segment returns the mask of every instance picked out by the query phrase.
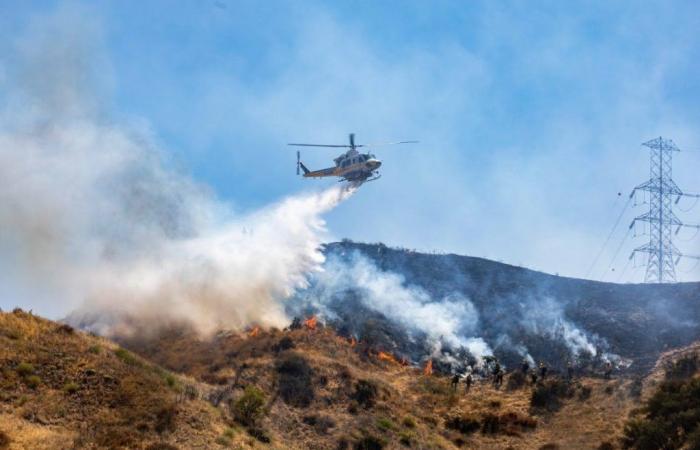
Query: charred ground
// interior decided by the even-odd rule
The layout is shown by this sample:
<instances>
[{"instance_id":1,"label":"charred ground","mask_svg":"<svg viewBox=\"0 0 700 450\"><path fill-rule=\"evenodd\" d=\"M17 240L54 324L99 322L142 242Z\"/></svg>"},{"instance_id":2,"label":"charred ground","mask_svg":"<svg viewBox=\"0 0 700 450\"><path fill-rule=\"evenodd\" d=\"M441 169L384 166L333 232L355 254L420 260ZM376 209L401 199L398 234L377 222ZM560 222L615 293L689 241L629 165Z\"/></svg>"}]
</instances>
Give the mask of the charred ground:
<instances>
[{"instance_id":1,"label":"charred ground","mask_svg":"<svg viewBox=\"0 0 700 450\"><path fill-rule=\"evenodd\" d=\"M450 254L430 254L390 248L382 244L366 244L344 241L327 245L325 251L326 257L348 263L358 255L368 259L381 271L399 274L407 286L417 286L436 300L457 293L472 303L479 314L479 334L491 347L499 358L511 367L518 364L523 357L502 342L505 335L511 343L523 344L537 361L544 360L552 367L561 369L570 357L569 351L558 337L536 332L521 325L517 318L547 306L547 301L561 307L562 317L576 326L603 352L613 353L632 362L629 370L640 374L651 369L661 352L688 344L700 338L700 283L681 283L670 285L620 284L561 277L484 259ZM341 333L352 334L362 340L369 340L375 345L418 359L428 350L420 339L412 338L389 317L377 312L362 301L362 288L349 288L336 292L324 292L331 300L327 302L334 325ZM307 296L318 296L313 286L297 297L291 308L295 312L314 313ZM594 361L582 361L581 366L595 367Z\"/></svg>"}]
</instances>

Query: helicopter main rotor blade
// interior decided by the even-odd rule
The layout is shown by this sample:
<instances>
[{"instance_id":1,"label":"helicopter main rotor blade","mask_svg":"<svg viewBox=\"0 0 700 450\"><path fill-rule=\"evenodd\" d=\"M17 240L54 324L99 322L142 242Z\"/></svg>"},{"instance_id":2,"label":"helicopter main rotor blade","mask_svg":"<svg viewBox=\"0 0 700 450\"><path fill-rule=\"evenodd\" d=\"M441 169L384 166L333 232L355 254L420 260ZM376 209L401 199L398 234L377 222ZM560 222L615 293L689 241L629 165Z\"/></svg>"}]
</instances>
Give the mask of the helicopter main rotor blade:
<instances>
[{"instance_id":1,"label":"helicopter main rotor blade","mask_svg":"<svg viewBox=\"0 0 700 450\"><path fill-rule=\"evenodd\" d=\"M344 145L346 144L341 145L337 145L317 144L313 144L293 143L289 143L287 145L291 146L295 146L316 147L322 147L343 148L350 148L350 145Z\"/></svg>"},{"instance_id":2,"label":"helicopter main rotor blade","mask_svg":"<svg viewBox=\"0 0 700 450\"><path fill-rule=\"evenodd\" d=\"M400 144L410 144L419 143L419 141L401 141L397 142L393 142L377 143L363 144L362 146L374 147L379 146L395 145Z\"/></svg>"}]
</instances>

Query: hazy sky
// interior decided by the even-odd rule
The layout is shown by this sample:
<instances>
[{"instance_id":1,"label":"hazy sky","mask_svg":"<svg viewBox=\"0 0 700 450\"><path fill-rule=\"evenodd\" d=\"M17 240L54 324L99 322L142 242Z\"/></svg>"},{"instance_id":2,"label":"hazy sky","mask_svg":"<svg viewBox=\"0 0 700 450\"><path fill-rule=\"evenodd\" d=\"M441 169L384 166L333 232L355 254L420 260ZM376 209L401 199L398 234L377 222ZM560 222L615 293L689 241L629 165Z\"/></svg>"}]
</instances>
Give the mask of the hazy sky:
<instances>
[{"instance_id":1,"label":"hazy sky","mask_svg":"<svg viewBox=\"0 0 700 450\"><path fill-rule=\"evenodd\" d=\"M87 26L93 27L102 58L87 63L99 66L101 99L113 120L147 126L180 167L243 213L293 193L334 183L301 179L295 176L295 151L286 142L345 143L348 132L356 132L358 142L417 139L421 144L376 149L383 162L381 181L370 183L326 217L333 237L480 256L564 275L585 276L632 189L649 175L648 151L639 144L660 135L673 139L683 151L675 156L674 176L681 189L700 192L700 5L691 1L600 2L412 1L111 1L67 2L0 0L0 100L16 37L28 33L40 17L62 8L74 9ZM630 251L648 237L625 235L630 220L646 206L630 207L589 277L611 281L641 281L644 268L625 267ZM305 150L302 157L310 168L325 167L336 155L335 151ZM693 231L682 231L676 244L683 252L700 254L700 236L692 241ZM680 280L700 280L700 268L686 260L678 266ZM700 206L677 215L688 222L700 223ZM694 202L682 199L679 208L688 209Z\"/></svg>"}]
</instances>

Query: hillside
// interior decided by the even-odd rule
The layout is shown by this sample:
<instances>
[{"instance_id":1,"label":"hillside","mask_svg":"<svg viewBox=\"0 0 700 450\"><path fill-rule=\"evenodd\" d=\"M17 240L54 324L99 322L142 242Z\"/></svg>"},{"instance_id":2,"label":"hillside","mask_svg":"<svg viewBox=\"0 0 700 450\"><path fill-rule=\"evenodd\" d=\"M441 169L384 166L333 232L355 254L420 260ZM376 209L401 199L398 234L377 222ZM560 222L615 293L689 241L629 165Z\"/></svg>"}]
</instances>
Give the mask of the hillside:
<instances>
[{"instance_id":1,"label":"hillside","mask_svg":"<svg viewBox=\"0 0 700 450\"><path fill-rule=\"evenodd\" d=\"M438 374L426 375L423 368L406 366L389 354L382 354L362 342L358 343L339 337L332 329L318 325L313 329L306 326L291 330L251 330L246 334L222 333L211 339L201 339L181 328L173 328L154 338L125 340L122 344L172 370L182 370L217 387L213 398L221 405L243 396L246 386L255 385L264 393L267 415L257 425L277 448L347 449L410 448L438 449L471 448L489 449L596 448L603 442L614 443L622 431L627 415L638 403L640 383L632 379L578 378L569 384L556 377L536 386L520 379L518 373L508 375L501 389L494 388L489 380L477 380L468 394L461 383L455 393L450 389L450 376ZM536 388L546 393L558 389L542 407L532 407L531 396Z\"/></svg>"},{"instance_id":2,"label":"hillside","mask_svg":"<svg viewBox=\"0 0 700 450\"><path fill-rule=\"evenodd\" d=\"M498 357L512 367L520 363L523 355L522 347L537 361L543 360L553 367L563 369L567 360L573 357L593 370L605 362L605 355L616 355L620 370L629 370L641 374L651 369L660 354L665 350L686 345L700 338L700 283L684 283L660 285L607 283L556 276L484 259L451 254L439 255L389 248L381 244L365 244L343 241L325 246L326 268L336 268L332 284L312 279L312 285L290 302L289 309L292 314L319 312L327 316L337 328L362 339L375 339L377 344L418 361L426 353L426 345L420 345L420 333L406 334L405 321L395 320L390 313L376 308L363 286L338 283L335 279L353 271L359 258L368 262L374 277L390 274L400 276L403 286L425 292L431 301L456 297L473 306L478 321L471 333L487 342ZM584 340L597 350L597 360L584 358L591 355L571 355L571 345L566 346L567 334ZM367 322L378 322L384 333L375 333L365 329Z\"/></svg>"},{"instance_id":3,"label":"hillside","mask_svg":"<svg viewBox=\"0 0 700 450\"><path fill-rule=\"evenodd\" d=\"M579 377L570 382L555 376L534 384L511 371L499 389L488 380L476 377L472 390L466 394L463 381L453 393L448 375L428 374L423 367L411 367L361 342L350 341L314 320L293 329L274 330L251 329L244 333L223 332L207 339L182 326L151 332L148 338L134 337L120 341L129 351L112 342L18 310L0 314L0 362L3 366L0 411L0 449L125 448L160 450L200 448L354 449L407 448L430 449L481 448L485 449L616 449L628 416L653 391L667 362L698 348L667 353L648 379Z\"/></svg>"},{"instance_id":4,"label":"hillside","mask_svg":"<svg viewBox=\"0 0 700 450\"><path fill-rule=\"evenodd\" d=\"M197 398L207 387L188 378L171 373L138 357L110 341L75 330L69 326L49 321L18 309L10 313L0 313L0 365L2 372L0 379L0 430L10 449L127 448L168 449L166 443L187 448L211 448L227 427L220 413L208 403Z\"/></svg>"}]
</instances>

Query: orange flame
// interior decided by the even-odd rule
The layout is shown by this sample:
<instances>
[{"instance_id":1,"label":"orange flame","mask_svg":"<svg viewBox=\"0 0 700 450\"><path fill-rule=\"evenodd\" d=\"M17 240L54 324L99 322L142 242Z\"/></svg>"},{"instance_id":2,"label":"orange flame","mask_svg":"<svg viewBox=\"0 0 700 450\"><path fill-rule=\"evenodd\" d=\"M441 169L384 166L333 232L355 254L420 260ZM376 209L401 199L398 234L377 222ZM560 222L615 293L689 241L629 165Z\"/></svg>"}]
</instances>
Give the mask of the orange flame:
<instances>
[{"instance_id":1,"label":"orange flame","mask_svg":"<svg viewBox=\"0 0 700 450\"><path fill-rule=\"evenodd\" d=\"M433 371L433 364L432 359L429 359L425 366L423 371L424 375L428 376L432 375Z\"/></svg>"},{"instance_id":2,"label":"orange flame","mask_svg":"<svg viewBox=\"0 0 700 450\"><path fill-rule=\"evenodd\" d=\"M349 343L349 344L351 347L355 347L357 343L356 339L353 337L351 337Z\"/></svg>"},{"instance_id":3,"label":"orange flame","mask_svg":"<svg viewBox=\"0 0 700 450\"><path fill-rule=\"evenodd\" d=\"M260 328L257 326L256 326L251 330L249 331L248 336L251 337L256 337L260 332Z\"/></svg>"},{"instance_id":4,"label":"orange flame","mask_svg":"<svg viewBox=\"0 0 700 450\"><path fill-rule=\"evenodd\" d=\"M317 319L315 315L312 315L312 316L305 320L304 322L304 326L311 330L315 330L317 326Z\"/></svg>"},{"instance_id":5,"label":"orange flame","mask_svg":"<svg viewBox=\"0 0 700 450\"><path fill-rule=\"evenodd\" d=\"M398 362L392 354L379 351L377 356L379 360L381 360L393 363L398 363Z\"/></svg>"}]
</instances>

